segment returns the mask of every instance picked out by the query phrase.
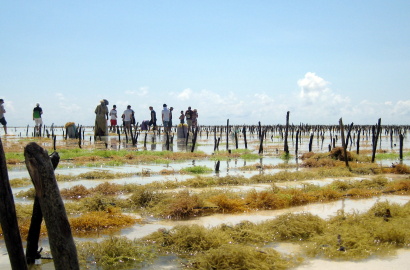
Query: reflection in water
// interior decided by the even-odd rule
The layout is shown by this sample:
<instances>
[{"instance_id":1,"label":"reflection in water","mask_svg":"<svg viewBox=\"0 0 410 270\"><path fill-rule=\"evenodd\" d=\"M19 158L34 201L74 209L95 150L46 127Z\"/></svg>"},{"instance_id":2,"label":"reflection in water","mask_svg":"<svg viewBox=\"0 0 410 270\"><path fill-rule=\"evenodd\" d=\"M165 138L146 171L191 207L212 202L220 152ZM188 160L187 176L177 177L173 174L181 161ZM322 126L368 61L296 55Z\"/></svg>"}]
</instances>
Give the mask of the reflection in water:
<instances>
[{"instance_id":1,"label":"reflection in water","mask_svg":"<svg viewBox=\"0 0 410 270\"><path fill-rule=\"evenodd\" d=\"M177 150L180 152L186 152L190 151L188 149L188 145L186 143L185 139L178 139L177 142Z\"/></svg>"}]
</instances>

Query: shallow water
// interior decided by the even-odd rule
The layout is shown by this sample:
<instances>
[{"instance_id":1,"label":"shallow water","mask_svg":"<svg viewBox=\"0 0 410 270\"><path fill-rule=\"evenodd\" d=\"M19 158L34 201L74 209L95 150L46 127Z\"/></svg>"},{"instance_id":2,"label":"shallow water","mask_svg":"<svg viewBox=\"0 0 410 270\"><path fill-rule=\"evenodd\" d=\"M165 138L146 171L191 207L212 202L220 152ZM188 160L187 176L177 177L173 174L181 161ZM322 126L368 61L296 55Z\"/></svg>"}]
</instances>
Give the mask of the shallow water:
<instances>
[{"instance_id":1,"label":"shallow water","mask_svg":"<svg viewBox=\"0 0 410 270\"><path fill-rule=\"evenodd\" d=\"M281 214L290 213L309 212L325 219L335 215L337 211L342 209L347 212L357 211L362 212L367 211L375 202L387 200L403 204L410 200L410 196L389 195L365 199L354 200L349 198L333 202L313 204L286 209L237 214L218 214L210 216L194 218L190 220L167 220L147 219L147 224L138 224L132 227L121 230L118 234L123 235L131 239L143 237L161 228L169 229L177 225L188 224L196 224L208 227L217 226L223 223L234 225L245 220L257 223L274 218ZM191 160L167 164L148 164L116 166L85 167L57 167L55 174L70 175L75 176L82 173L93 171L103 171L127 173L140 173L144 171L151 172L150 176L143 176L137 175L119 179L80 180L58 183L60 189L80 185L90 188L105 182L110 182L120 184L145 184L157 181L182 181L195 176L178 174L162 175L158 172L164 169L178 171L183 168L194 166L204 166L214 169L215 161L206 159L207 160ZM240 175L248 178L258 174L277 173L280 169L274 169L255 171L240 171L242 166L260 163L264 165L275 165L286 162L278 157L283 147L283 142L279 137L269 137L264 144L264 157L253 160L233 159L220 161L220 173L212 172L206 175L215 176ZM410 264L410 254L408 250L399 250L398 256L390 258L376 258L359 262L338 262L316 259L308 259L308 264L297 267L298 270L323 269L369 269L386 269L391 266L395 269L403 269ZM152 265L141 269L179 269L180 265L175 256L165 256L160 258ZM276 183L279 187L299 188L306 184L311 184L322 186L330 183L336 179L329 179ZM214 151L213 132L207 139L203 132L194 151L201 151L211 155ZM156 136L153 143L151 133L147 138L147 150L154 151L161 151L166 150L163 136ZM124 136L119 143L117 136L110 136L105 139L108 149L118 149L131 148L130 143L126 145ZM178 152L191 152L191 146L185 144L185 140L175 140L168 150ZM245 186L228 186L231 191L242 191L251 189L262 190L270 188L271 184L257 184ZM283 253L295 253L299 251L299 246L287 243L273 244L277 250ZM7 252L4 246L4 241L0 241L0 269L10 269ZM10 179L30 177L24 165L19 168L8 171ZM314 152L328 152L327 146L330 142L328 138L322 143L315 138L312 147ZM57 138L57 152L59 146L64 144L75 146L78 140L62 140L62 128L56 130ZM258 153L258 140L256 135L248 135L248 147L254 153ZM91 140L82 141L86 145L92 145L100 149L105 149L105 145L99 142L95 143L88 128L85 136ZM398 146L392 146L387 138L383 137L381 145L382 150L398 152ZM304 137L299 147L299 155L308 152L308 140ZM399 160L376 160L380 166L387 167ZM143 143L144 133L140 133L138 140L136 151L143 150ZM2 137L3 144L20 138L18 136ZM219 150L226 150L225 136L221 136ZM363 141L360 150L371 150L371 144ZM290 153L294 155L295 141L289 140ZM13 193L29 189L32 185L21 188L13 188ZM229 149L235 149L233 137L229 137ZM245 149L243 139L239 138L238 149ZM52 145L48 142L43 142L38 143L51 150ZM40 269L54 269L52 264L43 265ZM42 239L40 246L48 247L47 239ZM32 201L23 199L16 199L16 202L31 203ZM409 148L410 140L405 137L405 148ZM19 130L10 128L10 133L19 134ZM287 162L295 164L299 160L292 158ZM402 163L410 165L410 159L405 159ZM103 240L102 236L90 240L95 241ZM80 241L89 240L82 238L75 238ZM21 129L21 134L25 135L25 130ZM355 152L355 146L349 149ZM394 143L398 143L395 138Z\"/></svg>"}]
</instances>

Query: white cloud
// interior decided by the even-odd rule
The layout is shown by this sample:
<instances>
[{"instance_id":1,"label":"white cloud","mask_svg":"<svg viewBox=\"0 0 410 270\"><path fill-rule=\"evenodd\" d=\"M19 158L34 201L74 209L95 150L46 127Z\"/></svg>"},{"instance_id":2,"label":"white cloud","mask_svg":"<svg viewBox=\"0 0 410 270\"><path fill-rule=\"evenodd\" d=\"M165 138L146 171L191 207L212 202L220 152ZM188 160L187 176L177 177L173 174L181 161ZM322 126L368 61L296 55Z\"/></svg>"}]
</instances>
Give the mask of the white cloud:
<instances>
[{"instance_id":1,"label":"white cloud","mask_svg":"<svg viewBox=\"0 0 410 270\"><path fill-rule=\"evenodd\" d=\"M307 72L304 77L305 78L298 80L297 85L301 88L300 97L308 102L312 102L317 101L315 100L330 91L329 90L328 86L330 83L326 81L312 72Z\"/></svg>"},{"instance_id":2,"label":"white cloud","mask_svg":"<svg viewBox=\"0 0 410 270\"><path fill-rule=\"evenodd\" d=\"M61 93L56 93L55 95L58 100L65 100L65 96Z\"/></svg>"},{"instance_id":3,"label":"white cloud","mask_svg":"<svg viewBox=\"0 0 410 270\"><path fill-rule=\"evenodd\" d=\"M192 90L190 88L186 88L188 89L185 89L177 95L178 99L181 100L188 100L190 99L192 94Z\"/></svg>"},{"instance_id":4,"label":"white cloud","mask_svg":"<svg viewBox=\"0 0 410 270\"><path fill-rule=\"evenodd\" d=\"M394 106L392 111L393 115L397 116L401 116L410 115L410 100L403 100L405 101L399 100Z\"/></svg>"}]
</instances>

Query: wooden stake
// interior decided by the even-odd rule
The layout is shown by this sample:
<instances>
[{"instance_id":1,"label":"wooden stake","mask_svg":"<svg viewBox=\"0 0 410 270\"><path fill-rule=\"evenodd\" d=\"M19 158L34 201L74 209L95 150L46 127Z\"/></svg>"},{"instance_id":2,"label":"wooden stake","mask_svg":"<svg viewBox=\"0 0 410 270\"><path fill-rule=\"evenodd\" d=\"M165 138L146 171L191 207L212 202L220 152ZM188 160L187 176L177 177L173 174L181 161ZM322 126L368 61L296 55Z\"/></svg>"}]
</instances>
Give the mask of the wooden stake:
<instances>
[{"instance_id":1,"label":"wooden stake","mask_svg":"<svg viewBox=\"0 0 410 270\"><path fill-rule=\"evenodd\" d=\"M0 140L0 221L8 254L9 254L10 263L13 270L26 270L27 266L24 251L20 234L18 226L17 218L13 196L9 181L8 173L4 151L1 139Z\"/></svg>"},{"instance_id":2,"label":"wooden stake","mask_svg":"<svg viewBox=\"0 0 410 270\"><path fill-rule=\"evenodd\" d=\"M31 141L25 148L24 152L26 165L34 185L39 202L44 218L48 233L51 252L53 257L54 265L56 270L75 270L79 269L77 253L64 205L63 201L60 194L54 173L54 169L46 150L45 150L35 143Z\"/></svg>"}]
</instances>

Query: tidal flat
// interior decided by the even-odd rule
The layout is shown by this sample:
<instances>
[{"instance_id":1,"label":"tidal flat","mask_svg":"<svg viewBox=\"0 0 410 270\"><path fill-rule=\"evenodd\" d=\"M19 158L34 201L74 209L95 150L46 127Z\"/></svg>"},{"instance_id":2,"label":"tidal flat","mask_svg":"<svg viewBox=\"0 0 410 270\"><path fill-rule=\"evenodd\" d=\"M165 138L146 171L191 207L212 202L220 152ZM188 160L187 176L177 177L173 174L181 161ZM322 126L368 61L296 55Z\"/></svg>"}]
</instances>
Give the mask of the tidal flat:
<instances>
[{"instance_id":1,"label":"tidal flat","mask_svg":"<svg viewBox=\"0 0 410 270\"><path fill-rule=\"evenodd\" d=\"M12 135L1 138L7 159L8 173L16 205L22 239L26 240L34 197L34 189L24 163L24 147L30 142L35 142L51 153L55 150L60 156L60 163L54 171L76 243L82 269L330 269L356 267L363 269L384 269L410 263L409 259L410 230L406 225L410 220L410 194L409 141L405 135L402 160L400 159L398 133L389 134L391 127L384 128L376 148L375 161L371 161L373 148L370 131L359 136L353 131L347 148L348 166L343 153L337 130L331 128L320 130L312 128L297 139L292 135L288 136L289 152L285 154L283 130L268 126L262 139L255 129L248 128L246 145L243 134L232 128L226 136L226 130L203 126L194 146L192 139L178 139L174 130L171 143L163 132L140 132L136 142L115 134L101 138L91 138L92 128L85 128L82 140L64 138L63 129L55 129L56 138L20 136L28 131L10 128ZM39 246L43 247L44 258L50 254L47 229L43 223ZM11 269L3 240L0 241L0 268ZM36 269L54 269L52 260L44 259Z\"/></svg>"}]
</instances>

